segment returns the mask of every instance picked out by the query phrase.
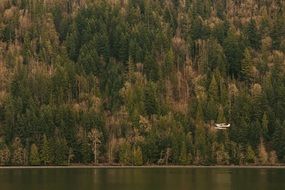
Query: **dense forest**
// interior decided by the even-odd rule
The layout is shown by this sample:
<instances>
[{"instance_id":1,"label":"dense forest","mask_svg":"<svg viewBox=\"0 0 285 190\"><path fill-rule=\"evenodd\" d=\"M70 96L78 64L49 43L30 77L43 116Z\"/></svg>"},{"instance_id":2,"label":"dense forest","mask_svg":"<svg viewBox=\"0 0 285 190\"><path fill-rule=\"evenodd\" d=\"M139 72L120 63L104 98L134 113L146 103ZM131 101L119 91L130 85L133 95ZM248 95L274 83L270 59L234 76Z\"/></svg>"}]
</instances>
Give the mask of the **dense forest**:
<instances>
[{"instance_id":1,"label":"dense forest","mask_svg":"<svg viewBox=\"0 0 285 190\"><path fill-rule=\"evenodd\" d=\"M251 164L272 165L285 163L285 1L281 0L0 0L0 165L49 165L94 164L147 165L155 164L168 165L226 165L230 164L241 165ZM228 130L214 130L214 124L223 122L232 124Z\"/></svg>"}]
</instances>

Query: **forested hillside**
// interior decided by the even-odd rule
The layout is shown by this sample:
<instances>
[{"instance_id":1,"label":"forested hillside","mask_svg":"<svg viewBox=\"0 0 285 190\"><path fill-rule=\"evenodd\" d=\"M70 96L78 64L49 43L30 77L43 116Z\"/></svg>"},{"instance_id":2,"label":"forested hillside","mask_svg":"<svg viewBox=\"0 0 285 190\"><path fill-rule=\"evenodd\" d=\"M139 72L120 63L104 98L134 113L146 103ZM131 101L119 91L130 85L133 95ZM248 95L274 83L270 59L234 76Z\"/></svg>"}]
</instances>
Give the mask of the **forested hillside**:
<instances>
[{"instance_id":1,"label":"forested hillside","mask_svg":"<svg viewBox=\"0 0 285 190\"><path fill-rule=\"evenodd\" d=\"M159 164L240 165L249 164L272 165L285 162L285 1L281 0L0 0L0 165L63 165L79 163L84 164L98 163L130 165ZM231 128L227 130L214 130L214 123L231 123Z\"/></svg>"}]
</instances>

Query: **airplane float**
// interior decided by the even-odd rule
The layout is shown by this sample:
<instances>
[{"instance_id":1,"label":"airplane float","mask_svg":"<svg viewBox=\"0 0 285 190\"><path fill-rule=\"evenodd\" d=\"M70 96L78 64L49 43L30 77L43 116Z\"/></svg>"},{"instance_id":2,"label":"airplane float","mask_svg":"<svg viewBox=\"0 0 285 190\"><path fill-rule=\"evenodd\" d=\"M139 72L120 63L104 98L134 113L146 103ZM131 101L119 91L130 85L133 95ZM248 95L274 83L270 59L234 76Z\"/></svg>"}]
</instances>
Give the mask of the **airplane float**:
<instances>
[{"instance_id":1,"label":"airplane float","mask_svg":"<svg viewBox=\"0 0 285 190\"><path fill-rule=\"evenodd\" d=\"M217 124L216 123L214 128L218 130L225 130L229 128L230 128L231 124L221 123Z\"/></svg>"}]
</instances>

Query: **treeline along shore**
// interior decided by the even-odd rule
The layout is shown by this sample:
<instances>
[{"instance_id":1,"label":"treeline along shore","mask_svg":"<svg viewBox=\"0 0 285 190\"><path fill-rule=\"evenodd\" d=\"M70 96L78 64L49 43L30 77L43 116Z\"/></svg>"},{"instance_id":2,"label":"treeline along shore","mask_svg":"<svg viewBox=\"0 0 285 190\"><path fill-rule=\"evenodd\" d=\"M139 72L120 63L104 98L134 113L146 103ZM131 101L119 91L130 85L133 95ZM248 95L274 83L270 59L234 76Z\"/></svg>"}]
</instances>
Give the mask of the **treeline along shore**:
<instances>
[{"instance_id":1,"label":"treeline along shore","mask_svg":"<svg viewBox=\"0 0 285 190\"><path fill-rule=\"evenodd\" d=\"M162 165L167 167L174 165L188 166L192 165L227 166L246 166L255 167L259 165L284 166L285 156L285 1L278 0L99 0L0 0L0 166L54 166L69 165L73 167L91 167L102 164L125 166L143 166ZM231 126L221 131L213 126L222 122Z\"/></svg>"}]
</instances>

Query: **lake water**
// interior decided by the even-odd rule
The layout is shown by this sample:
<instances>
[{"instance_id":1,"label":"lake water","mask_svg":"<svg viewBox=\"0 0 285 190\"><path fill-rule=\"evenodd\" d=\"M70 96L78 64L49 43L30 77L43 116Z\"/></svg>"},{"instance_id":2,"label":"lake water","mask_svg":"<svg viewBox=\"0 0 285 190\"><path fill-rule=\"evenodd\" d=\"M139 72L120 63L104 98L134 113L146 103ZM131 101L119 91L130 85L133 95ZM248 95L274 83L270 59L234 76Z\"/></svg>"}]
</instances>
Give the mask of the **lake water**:
<instances>
[{"instance_id":1,"label":"lake water","mask_svg":"<svg viewBox=\"0 0 285 190\"><path fill-rule=\"evenodd\" d=\"M214 168L138 168L137 169L131 168L96 169L88 168L82 169L72 168L68 169L0 169L0 190L86 190L172 190L285 190L285 169L270 169L244 168L240 169Z\"/></svg>"}]
</instances>

